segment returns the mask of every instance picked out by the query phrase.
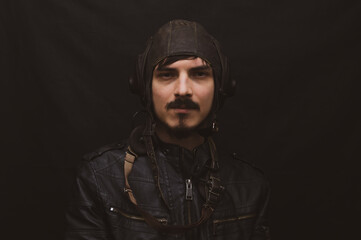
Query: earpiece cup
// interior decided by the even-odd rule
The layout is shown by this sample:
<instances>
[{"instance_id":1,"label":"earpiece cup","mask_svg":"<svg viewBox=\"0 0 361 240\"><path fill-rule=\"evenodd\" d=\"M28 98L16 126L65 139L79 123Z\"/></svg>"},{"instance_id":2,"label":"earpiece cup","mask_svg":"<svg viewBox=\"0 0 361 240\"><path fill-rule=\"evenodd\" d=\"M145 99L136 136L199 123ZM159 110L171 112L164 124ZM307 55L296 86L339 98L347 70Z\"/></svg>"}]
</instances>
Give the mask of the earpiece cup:
<instances>
[{"instance_id":1,"label":"earpiece cup","mask_svg":"<svg viewBox=\"0 0 361 240\"><path fill-rule=\"evenodd\" d=\"M223 61L222 83L221 90L222 88L222 93L224 96L225 97L229 97L234 95L236 88L236 83L235 79L230 78L229 62L228 61L227 57L223 56L222 62Z\"/></svg>"},{"instance_id":2,"label":"earpiece cup","mask_svg":"<svg viewBox=\"0 0 361 240\"><path fill-rule=\"evenodd\" d=\"M144 67L142 66L144 61L144 54L140 54L137 59L133 75L129 79L129 87L132 92L133 93L141 96L142 98L144 94L143 72L144 70L143 69Z\"/></svg>"}]
</instances>

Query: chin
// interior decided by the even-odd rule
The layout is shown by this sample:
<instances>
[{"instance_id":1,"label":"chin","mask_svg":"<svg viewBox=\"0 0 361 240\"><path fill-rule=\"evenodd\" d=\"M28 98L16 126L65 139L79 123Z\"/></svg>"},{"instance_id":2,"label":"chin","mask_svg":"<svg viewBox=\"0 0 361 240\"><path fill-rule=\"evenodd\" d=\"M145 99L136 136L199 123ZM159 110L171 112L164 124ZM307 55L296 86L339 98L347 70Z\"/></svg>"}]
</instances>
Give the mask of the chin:
<instances>
[{"instance_id":1,"label":"chin","mask_svg":"<svg viewBox=\"0 0 361 240\"><path fill-rule=\"evenodd\" d=\"M186 138L192 135L197 129L198 125L194 124L195 125L191 125L186 122L182 122L176 121L178 122L174 122L168 123L170 122L165 122L159 121L158 124L162 125L166 131L169 135L177 138L180 139Z\"/></svg>"},{"instance_id":2,"label":"chin","mask_svg":"<svg viewBox=\"0 0 361 240\"><path fill-rule=\"evenodd\" d=\"M193 124L187 122L183 122L183 123L178 122L174 124L166 124L168 128L173 130L176 131L193 131L197 129L199 125L200 124L195 124L191 123Z\"/></svg>"}]
</instances>

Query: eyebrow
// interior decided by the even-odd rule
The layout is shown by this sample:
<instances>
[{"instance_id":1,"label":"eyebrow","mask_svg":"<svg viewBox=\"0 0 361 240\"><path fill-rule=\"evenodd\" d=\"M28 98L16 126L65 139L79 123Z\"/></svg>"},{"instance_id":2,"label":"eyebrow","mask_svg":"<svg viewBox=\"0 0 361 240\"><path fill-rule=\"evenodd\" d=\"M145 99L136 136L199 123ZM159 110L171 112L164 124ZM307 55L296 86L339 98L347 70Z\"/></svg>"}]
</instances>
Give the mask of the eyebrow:
<instances>
[{"instance_id":1,"label":"eyebrow","mask_svg":"<svg viewBox=\"0 0 361 240\"><path fill-rule=\"evenodd\" d=\"M207 65L204 65L196 67L190 69L190 71L207 71L211 70L211 67ZM175 70L177 69L166 66L163 66L159 68L154 69L156 70L154 71L177 71Z\"/></svg>"},{"instance_id":2,"label":"eyebrow","mask_svg":"<svg viewBox=\"0 0 361 240\"><path fill-rule=\"evenodd\" d=\"M160 67L158 69L158 67L154 70L157 71L175 71L175 68L171 68L167 66L164 66Z\"/></svg>"},{"instance_id":3,"label":"eyebrow","mask_svg":"<svg viewBox=\"0 0 361 240\"><path fill-rule=\"evenodd\" d=\"M204 66L200 66L193 68L191 68L190 71L207 71L212 70L210 66L206 65L202 65Z\"/></svg>"}]
</instances>

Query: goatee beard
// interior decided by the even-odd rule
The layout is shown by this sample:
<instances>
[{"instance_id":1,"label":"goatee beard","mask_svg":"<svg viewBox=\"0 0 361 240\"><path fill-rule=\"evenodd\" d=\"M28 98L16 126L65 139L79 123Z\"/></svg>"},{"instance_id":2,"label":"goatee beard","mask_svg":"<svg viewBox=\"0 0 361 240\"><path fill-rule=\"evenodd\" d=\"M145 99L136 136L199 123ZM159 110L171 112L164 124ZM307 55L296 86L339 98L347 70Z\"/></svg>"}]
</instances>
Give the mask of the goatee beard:
<instances>
[{"instance_id":1,"label":"goatee beard","mask_svg":"<svg viewBox=\"0 0 361 240\"><path fill-rule=\"evenodd\" d=\"M178 114L179 119L178 126L174 127L169 126L168 124L163 122L158 119L157 120L157 125L163 128L171 138L172 137L179 139L184 139L188 137L189 137L195 133L198 126L192 127L186 127L185 123L186 115L187 114Z\"/></svg>"}]
</instances>

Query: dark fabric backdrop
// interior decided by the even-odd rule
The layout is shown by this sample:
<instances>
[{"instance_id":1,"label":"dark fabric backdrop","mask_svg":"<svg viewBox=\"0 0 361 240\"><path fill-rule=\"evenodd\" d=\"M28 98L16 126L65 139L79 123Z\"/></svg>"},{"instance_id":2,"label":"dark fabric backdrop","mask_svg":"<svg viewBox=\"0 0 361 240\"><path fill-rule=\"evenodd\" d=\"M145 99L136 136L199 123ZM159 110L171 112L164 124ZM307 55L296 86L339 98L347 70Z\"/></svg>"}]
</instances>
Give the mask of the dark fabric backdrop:
<instances>
[{"instance_id":1,"label":"dark fabric backdrop","mask_svg":"<svg viewBox=\"0 0 361 240\"><path fill-rule=\"evenodd\" d=\"M231 153L237 152L264 171L270 179L273 191L270 212L273 239L353 239L359 235L361 182L357 163L360 159L360 104L361 2L340 0L271 1L267 0L199 1L142 0L132 1L108 0L2 0L0 4L1 104L1 207L1 234L12 234L3 239L62 239L64 227L64 212L75 168L84 154L100 146L126 138L130 131L132 114L141 107L138 99L128 92L128 76L132 73L135 56L144 49L147 38L161 25L171 19L182 18L199 21L222 43L225 54L229 56L233 77L238 79L237 95L228 101L220 114L220 147Z\"/></svg>"}]
</instances>

